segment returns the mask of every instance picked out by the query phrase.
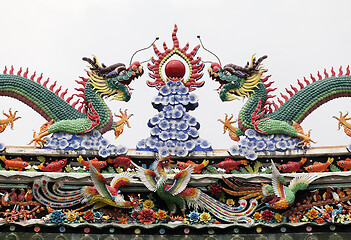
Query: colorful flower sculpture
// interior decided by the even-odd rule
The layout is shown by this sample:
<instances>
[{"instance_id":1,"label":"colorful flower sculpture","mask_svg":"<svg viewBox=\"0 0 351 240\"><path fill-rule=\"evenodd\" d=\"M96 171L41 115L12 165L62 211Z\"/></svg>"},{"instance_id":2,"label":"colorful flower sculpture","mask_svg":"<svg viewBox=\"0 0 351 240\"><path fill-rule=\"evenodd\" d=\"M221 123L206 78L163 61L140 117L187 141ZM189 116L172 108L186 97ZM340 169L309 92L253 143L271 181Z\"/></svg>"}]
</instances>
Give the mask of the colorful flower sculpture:
<instances>
[{"instance_id":1,"label":"colorful flower sculpture","mask_svg":"<svg viewBox=\"0 0 351 240\"><path fill-rule=\"evenodd\" d=\"M156 215L154 211L151 209L146 208L142 209L139 213L138 218L139 219L141 223L146 224L151 224L155 221L156 217Z\"/></svg>"}]
</instances>

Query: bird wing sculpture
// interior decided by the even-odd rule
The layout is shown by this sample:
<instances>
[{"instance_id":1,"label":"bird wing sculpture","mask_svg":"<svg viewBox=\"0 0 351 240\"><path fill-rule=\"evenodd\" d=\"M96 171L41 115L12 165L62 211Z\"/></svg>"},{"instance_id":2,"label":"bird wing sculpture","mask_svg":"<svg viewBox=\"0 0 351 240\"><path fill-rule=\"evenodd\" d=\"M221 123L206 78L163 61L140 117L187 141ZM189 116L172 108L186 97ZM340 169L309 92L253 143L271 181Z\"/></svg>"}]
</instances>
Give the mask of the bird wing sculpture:
<instances>
[{"instance_id":1,"label":"bird wing sculpture","mask_svg":"<svg viewBox=\"0 0 351 240\"><path fill-rule=\"evenodd\" d=\"M316 174L313 174L309 173L311 174L306 174L296 177L290 182L289 187L293 193L295 193L300 190L304 190L314 181L321 177Z\"/></svg>"},{"instance_id":2,"label":"bird wing sculpture","mask_svg":"<svg viewBox=\"0 0 351 240\"><path fill-rule=\"evenodd\" d=\"M33 186L33 195L37 201L47 206L54 208L64 208L71 207L78 204L86 203L93 206L98 209L107 205L120 208L131 208L137 205L139 203L130 197L131 202L124 200L123 195L118 192L118 188L121 186L127 185L131 182L132 178L131 174L127 173L116 174L109 186L106 180L98 170L91 164L90 159L89 162L90 175L93 182L94 186L85 186L79 190L65 191L59 189L63 186L63 182L55 182L51 188L51 180L47 177L43 177L34 181Z\"/></svg>"},{"instance_id":3,"label":"bird wing sculpture","mask_svg":"<svg viewBox=\"0 0 351 240\"><path fill-rule=\"evenodd\" d=\"M314 181L320 177L316 175L305 174L298 176L292 179L288 187L284 185L287 184L283 176L280 174L273 161L271 161L273 170L272 175L272 185L274 192L274 194L278 197L277 201L271 202L270 205L272 208L279 209L285 209L289 206L293 204L295 200L295 196L296 192L300 190L304 190Z\"/></svg>"},{"instance_id":4,"label":"bird wing sculpture","mask_svg":"<svg viewBox=\"0 0 351 240\"><path fill-rule=\"evenodd\" d=\"M272 173L273 177L272 180L272 184L274 191L274 193L278 196L282 198L287 198L287 189L293 193L294 195L297 191L301 190L305 190L308 186L310 184L314 181L320 177L321 176L310 174L303 174L299 176L293 178L290 182L288 187L286 186L287 184L284 177L280 173L278 169L276 167L273 161L271 159L273 172Z\"/></svg>"},{"instance_id":5,"label":"bird wing sculpture","mask_svg":"<svg viewBox=\"0 0 351 240\"><path fill-rule=\"evenodd\" d=\"M90 175L96 189L100 195L108 199L112 200L113 198L111 193L107 187L107 182L105 178L102 175L91 163L89 159L88 158L90 173Z\"/></svg>"},{"instance_id":6,"label":"bird wing sculpture","mask_svg":"<svg viewBox=\"0 0 351 240\"><path fill-rule=\"evenodd\" d=\"M273 161L271 159L272 165L272 185L275 195L283 199L287 198L286 197L284 186L285 185L287 184L285 179L280 173L276 167Z\"/></svg>"},{"instance_id":7,"label":"bird wing sculpture","mask_svg":"<svg viewBox=\"0 0 351 240\"><path fill-rule=\"evenodd\" d=\"M266 184L261 187L257 184L244 185L240 180L233 178L230 180L222 177L223 181L233 190L223 188L224 191L229 194L235 196L241 196L240 200L249 199L254 197L258 199L262 197L262 202L266 203L270 207L274 209L285 209L292 205L295 200L295 196L296 192L300 190L304 190L314 181L320 177L320 176L312 174L300 174L296 177L292 179L288 185L284 177L278 170L275 165L273 161L271 161L272 165L272 177L271 184Z\"/></svg>"},{"instance_id":8,"label":"bird wing sculpture","mask_svg":"<svg viewBox=\"0 0 351 240\"><path fill-rule=\"evenodd\" d=\"M89 201L89 205L96 204L94 208L99 208L108 205L115 207L124 208L129 208L135 206L136 204L135 200L130 197L130 201L126 201L123 196L123 195L119 193L119 187L122 186L127 185L131 182L132 178L131 174L125 172L115 175L110 184L111 185L107 185L106 179L102 175L92 164L89 159L89 163L90 175L92 180L94 184L94 187L90 187L87 192L93 192L95 188L99 195L93 195Z\"/></svg>"},{"instance_id":9,"label":"bird wing sculpture","mask_svg":"<svg viewBox=\"0 0 351 240\"><path fill-rule=\"evenodd\" d=\"M192 173L195 167L193 166L188 166L187 168L181 171L174 176L174 180L175 180L172 186L168 188L165 189L165 192L172 194L173 196L177 195L183 191L187 186L191 178Z\"/></svg>"},{"instance_id":10,"label":"bird wing sculpture","mask_svg":"<svg viewBox=\"0 0 351 240\"><path fill-rule=\"evenodd\" d=\"M142 167L137 165L134 162L133 164L137 170L137 176L141 179L143 183L150 191L155 192L157 189L157 182L156 178L157 176L155 172L151 170L143 168Z\"/></svg>"}]
</instances>

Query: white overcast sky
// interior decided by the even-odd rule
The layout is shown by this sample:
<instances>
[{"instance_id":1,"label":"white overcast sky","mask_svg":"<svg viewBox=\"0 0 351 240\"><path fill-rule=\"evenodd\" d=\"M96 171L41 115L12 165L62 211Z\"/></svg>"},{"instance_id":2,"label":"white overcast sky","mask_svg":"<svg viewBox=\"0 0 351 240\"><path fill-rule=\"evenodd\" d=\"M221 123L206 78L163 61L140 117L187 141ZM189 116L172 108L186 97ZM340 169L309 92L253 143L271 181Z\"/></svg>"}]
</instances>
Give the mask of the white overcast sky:
<instances>
[{"instance_id":1,"label":"white overcast sky","mask_svg":"<svg viewBox=\"0 0 351 240\"><path fill-rule=\"evenodd\" d=\"M345 67L351 63L351 38L350 1L322 0L308 1L304 0L292 1L283 0L257 1L160 0L106 1L91 0L77 1L68 0L52 1L42 0L14 1L2 1L0 19L0 67L14 65L16 70L22 67L42 73L65 88L69 87L74 92L73 88L78 86L74 81L85 74L86 63L80 59L85 56L90 57L94 54L99 60L107 65L119 62L129 64L130 58L136 50L148 46L157 36L161 39L156 43L161 51L164 40L172 48L171 34L174 24L178 25L178 36L181 48L189 41L190 50L199 43L196 36L200 35L206 47L217 54L223 64L232 63L243 66L255 52L258 56L269 55L263 63L278 89L273 93L278 94L291 84L297 85L296 80L327 69ZM199 96L199 107L191 113L201 124L200 137L209 140L215 149L226 149L235 144L227 135L223 135L223 127L217 120L224 117L225 113L237 115L243 104L242 100L227 102L221 102L215 90L219 85L209 79L206 65L204 77L205 85L194 92ZM135 148L138 141L149 136L147 121L158 112L151 105L152 98L157 95L157 90L146 85L148 78L146 64L144 64L145 74L130 85L134 89L132 99L127 103L116 101L108 102L109 106L116 114L121 107L134 115L130 120L131 128L125 130L121 137L115 140L112 131L106 134L111 143L124 145L129 148ZM312 113L302 124L305 130L312 129L312 138L319 142L313 146L347 145L351 140L341 131L337 131L337 121L331 117L342 112L351 111L350 99L343 98L327 103ZM6 129L0 136L0 141L9 145L25 145L31 140L34 130L38 131L45 120L31 109L18 101L1 96L0 111L17 110L21 119L15 122L15 130ZM153 49L136 54L134 60L144 61L154 55ZM206 61L217 61L214 57L202 49L196 54Z\"/></svg>"}]
</instances>

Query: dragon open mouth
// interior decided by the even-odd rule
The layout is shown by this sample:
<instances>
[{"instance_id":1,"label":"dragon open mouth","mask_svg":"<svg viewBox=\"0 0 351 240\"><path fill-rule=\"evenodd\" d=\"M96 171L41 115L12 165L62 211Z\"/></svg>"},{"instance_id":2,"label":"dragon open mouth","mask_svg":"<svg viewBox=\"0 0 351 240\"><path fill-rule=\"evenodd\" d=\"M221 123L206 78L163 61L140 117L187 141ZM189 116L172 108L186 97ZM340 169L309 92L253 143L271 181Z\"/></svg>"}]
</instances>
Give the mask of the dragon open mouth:
<instances>
[{"instance_id":1,"label":"dragon open mouth","mask_svg":"<svg viewBox=\"0 0 351 240\"><path fill-rule=\"evenodd\" d=\"M129 78L125 80L121 79L123 80L118 81L119 85L119 89L116 89L116 90L112 99L112 100L127 101L129 100L131 93L134 89L129 86L131 82L135 79L139 78L144 72L142 67L139 62L135 62L127 69L126 70L130 72L125 76L129 76Z\"/></svg>"},{"instance_id":2,"label":"dragon open mouth","mask_svg":"<svg viewBox=\"0 0 351 240\"><path fill-rule=\"evenodd\" d=\"M131 77L127 80L125 80L125 82L129 82L128 84L133 80L139 78L144 72L143 68L142 67L139 62L135 62L137 63L133 63L128 69L128 71L131 67L132 68Z\"/></svg>"},{"instance_id":3,"label":"dragon open mouth","mask_svg":"<svg viewBox=\"0 0 351 240\"><path fill-rule=\"evenodd\" d=\"M225 84L226 83L223 83L215 90L219 93Z\"/></svg>"},{"instance_id":4,"label":"dragon open mouth","mask_svg":"<svg viewBox=\"0 0 351 240\"><path fill-rule=\"evenodd\" d=\"M221 79L218 73L218 71L214 71L213 67L209 67L208 70L209 74L212 79L213 80L214 80L220 83L220 85L216 90L219 94L224 85L228 83L227 81Z\"/></svg>"},{"instance_id":5,"label":"dragon open mouth","mask_svg":"<svg viewBox=\"0 0 351 240\"><path fill-rule=\"evenodd\" d=\"M139 78L144 72L143 68L142 67L139 62L136 62L132 64L127 70L132 69L131 73L131 77L130 75L129 79L120 81L120 83L121 83L127 87L129 91L135 90L129 86L131 82L135 79Z\"/></svg>"}]
</instances>

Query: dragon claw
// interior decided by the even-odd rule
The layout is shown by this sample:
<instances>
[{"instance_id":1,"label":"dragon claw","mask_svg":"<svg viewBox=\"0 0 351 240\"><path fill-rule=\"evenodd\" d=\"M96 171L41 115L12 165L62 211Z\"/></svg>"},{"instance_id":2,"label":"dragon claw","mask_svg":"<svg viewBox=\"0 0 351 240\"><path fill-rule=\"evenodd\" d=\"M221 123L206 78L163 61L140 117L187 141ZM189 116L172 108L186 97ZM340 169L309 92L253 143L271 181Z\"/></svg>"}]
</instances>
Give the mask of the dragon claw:
<instances>
[{"instance_id":1,"label":"dragon claw","mask_svg":"<svg viewBox=\"0 0 351 240\"><path fill-rule=\"evenodd\" d=\"M332 117L338 120L338 130L340 130L341 126L344 126L348 128L350 127L350 124L346 121L351 120L351 118L346 118L348 115L348 111L344 116L340 110L340 114L339 118L335 116Z\"/></svg>"},{"instance_id":2,"label":"dragon claw","mask_svg":"<svg viewBox=\"0 0 351 240\"><path fill-rule=\"evenodd\" d=\"M33 135L33 139L30 141L28 145L32 144L33 142L36 148L37 147L37 143L41 149L42 146L43 148L43 143L47 143L45 142L47 141L41 138L49 134L48 131L43 132L38 134L37 135L35 131L34 131Z\"/></svg>"},{"instance_id":3,"label":"dragon claw","mask_svg":"<svg viewBox=\"0 0 351 240\"><path fill-rule=\"evenodd\" d=\"M120 118L120 120L116 123L117 125L115 129L115 137L117 138L123 131L124 125L127 125L128 129L129 127L130 129L129 118L134 115L132 114L127 115L127 110L126 110L123 112L120 108L119 113L120 111L120 115L115 114L115 116Z\"/></svg>"},{"instance_id":4,"label":"dragon claw","mask_svg":"<svg viewBox=\"0 0 351 240\"><path fill-rule=\"evenodd\" d=\"M332 117L338 120L338 130L340 130L341 126L344 128L344 131L347 136L351 137L351 124L347 121L350 120L351 120L351 118L347 118L348 114L348 111L344 116L341 111L340 114L339 118L335 116Z\"/></svg>"},{"instance_id":5,"label":"dragon claw","mask_svg":"<svg viewBox=\"0 0 351 240\"><path fill-rule=\"evenodd\" d=\"M236 128L232 126L232 124L237 122L237 120L232 121L233 115L230 115L232 116L228 118L228 116L229 115L225 114L225 119L223 120L219 119L217 120L224 124L223 129L224 129L224 133L226 133L226 130L229 129L231 128L229 127Z\"/></svg>"},{"instance_id":6,"label":"dragon claw","mask_svg":"<svg viewBox=\"0 0 351 240\"><path fill-rule=\"evenodd\" d=\"M233 120L232 122L233 116L232 114L230 118L229 116L229 119L227 114L225 114L225 119L223 120L219 119L217 120L224 124L223 129L224 130L223 134L225 134L227 130L229 131L229 135L231 139L235 141L239 141L240 139L235 133L237 128L232 125L232 124L237 122L237 120Z\"/></svg>"},{"instance_id":7,"label":"dragon claw","mask_svg":"<svg viewBox=\"0 0 351 240\"><path fill-rule=\"evenodd\" d=\"M128 115L127 112L127 110L124 111L124 112L120 109L119 111L121 115L119 115L115 114L115 116L120 118L121 119L117 122L117 126L121 125L122 124L126 124L130 129L129 121L128 121L131 116L133 116L133 114Z\"/></svg>"},{"instance_id":8,"label":"dragon claw","mask_svg":"<svg viewBox=\"0 0 351 240\"><path fill-rule=\"evenodd\" d=\"M20 118L21 117L16 117L16 115L17 111L16 110L13 114L10 108L9 110L9 114L3 112L3 113L7 118L7 119L0 121L0 125L3 124L10 124L11 128L12 129L13 129L13 125L14 121Z\"/></svg>"},{"instance_id":9,"label":"dragon claw","mask_svg":"<svg viewBox=\"0 0 351 240\"><path fill-rule=\"evenodd\" d=\"M314 143L318 143L314 141L310 138L310 134L311 130L309 130L307 134L300 133L299 132L297 136L303 140L301 141L297 144L298 146L302 145L302 148L305 148L307 144L308 149L309 148L311 148L311 142Z\"/></svg>"}]
</instances>

